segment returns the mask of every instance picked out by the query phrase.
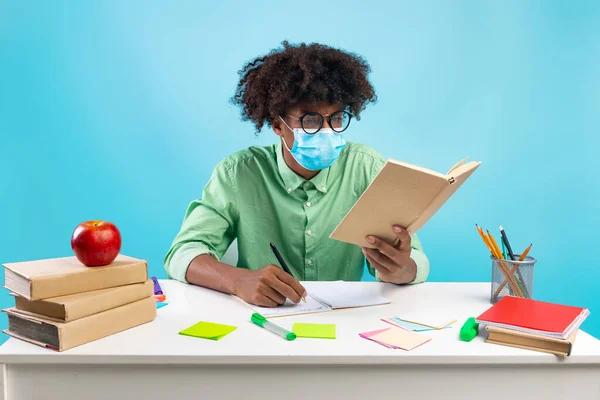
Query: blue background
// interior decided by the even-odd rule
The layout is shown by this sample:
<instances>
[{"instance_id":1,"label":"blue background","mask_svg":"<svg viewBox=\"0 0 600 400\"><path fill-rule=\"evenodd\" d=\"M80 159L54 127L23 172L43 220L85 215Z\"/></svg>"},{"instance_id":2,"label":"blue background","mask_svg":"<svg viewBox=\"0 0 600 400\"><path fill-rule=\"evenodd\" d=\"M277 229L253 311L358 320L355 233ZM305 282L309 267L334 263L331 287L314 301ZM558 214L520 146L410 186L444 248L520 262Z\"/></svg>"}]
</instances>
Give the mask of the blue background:
<instances>
[{"instance_id":1,"label":"blue background","mask_svg":"<svg viewBox=\"0 0 600 400\"><path fill-rule=\"evenodd\" d=\"M87 219L106 219L118 224L123 236L123 253L149 260L151 273L165 277L161 261L180 225L187 203L199 195L214 165L225 156L246 146L272 144L277 138L268 128L255 138L252 125L240 121L238 110L229 104L243 63L280 45L281 40L321 42L359 53L368 58L379 99L347 133L347 139L370 144L384 155L443 171L467 155L484 164L419 234L432 263L430 281L489 281L490 259L475 230L475 222L497 233L499 223L505 227L517 252L533 242L532 255L538 259L534 295L540 299L588 307L593 312L582 328L600 337L599 270L596 265L599 190L597 184L600 117L600 7L597 2L531 1L380 1L368 6L353 1L253 2L143 1L88 2L0 1L0 263L71 255L69 238L76 224ZM0 306L10 306L11 298L2 292ZM7 326L4 313L0 325Z\"/></svg>"}]
</instances>

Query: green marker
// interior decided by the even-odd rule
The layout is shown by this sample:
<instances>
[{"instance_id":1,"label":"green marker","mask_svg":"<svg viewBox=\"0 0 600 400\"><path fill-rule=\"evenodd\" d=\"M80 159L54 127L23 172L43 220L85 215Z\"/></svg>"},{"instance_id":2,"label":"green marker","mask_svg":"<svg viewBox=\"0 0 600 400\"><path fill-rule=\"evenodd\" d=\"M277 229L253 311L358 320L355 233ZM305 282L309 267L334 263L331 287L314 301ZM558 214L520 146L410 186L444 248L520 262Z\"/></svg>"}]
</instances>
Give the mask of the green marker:
<instances>
[{"instance_id":1,"label":"green marker","mask_svg":"<svg viewBox=\"0 0 600 400\"><path fill-rule=\"evenodd\" d=\"M460 331L460 340L468 342L475 338L478 333L479 324L475 320L472 316L471 318L467 319Z\"/></svg>"},{"instance_id":2,"label":"green marker","mask_svg":"<svg viewBox=\"0 0 600 400\"><path fill-rule=\"evenodd\" d=\"M257 313L253 313L251 317L251 321L257 325L262 327L288 340L292 340L296 339L296 334L292 332L286 330L276 325L269 321L263 316Z\"/></svg>"}]
</instances>

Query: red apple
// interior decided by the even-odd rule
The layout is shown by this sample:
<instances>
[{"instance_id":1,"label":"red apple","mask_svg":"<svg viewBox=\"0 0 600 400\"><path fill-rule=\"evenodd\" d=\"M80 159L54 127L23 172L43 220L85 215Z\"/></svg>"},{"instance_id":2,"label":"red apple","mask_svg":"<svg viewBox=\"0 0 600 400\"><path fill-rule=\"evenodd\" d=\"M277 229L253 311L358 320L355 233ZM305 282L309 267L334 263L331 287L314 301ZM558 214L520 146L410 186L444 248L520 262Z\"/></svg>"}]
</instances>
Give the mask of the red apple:
<instances>
[{"instance_id":1,"label":"red apple","mask_svg":"<svg viewBox=\"0 0 600 400\"><path fill-rule=\"evenodd\" d=\"M77 226L73 233L71 240L71 246L74 253L78 260L85 265L90 267L107 265L113 262L119 253L121 248L121 236L119 230L112 222L98 220L83 222Z\"/></svg>"}]
</instances>

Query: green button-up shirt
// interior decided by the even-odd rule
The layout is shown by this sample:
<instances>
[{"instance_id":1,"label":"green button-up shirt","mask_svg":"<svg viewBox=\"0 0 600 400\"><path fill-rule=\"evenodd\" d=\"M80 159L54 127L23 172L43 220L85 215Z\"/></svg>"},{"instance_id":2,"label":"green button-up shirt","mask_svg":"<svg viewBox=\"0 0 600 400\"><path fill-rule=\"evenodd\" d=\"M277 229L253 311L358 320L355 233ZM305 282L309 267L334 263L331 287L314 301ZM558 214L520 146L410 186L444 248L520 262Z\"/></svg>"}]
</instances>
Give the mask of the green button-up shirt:
<instances>
[{"instance_id":1,"label":"green button-up shirt","mask_svg":"<svg viewBox=\"0 0 600 400\"><path fill-rule=\"evenodd\" d=\"M197 255L210 254L220 260L234 239L237 239L239 261L236 267L254 270L270 264L279 264L268 244L272 241L282 254L295 278L301 281L322 281L333 280L360 281L366 265L372 275L378 278L375 269L367 263L360 247L328 238L330 234L368 186L385 162L382 156L367 146L349 142L333 165L321 171L310 180L306 180L292 171L284 161L281 142L270 146L256 146L237 152L221 161L215 168L199 199L192 201L187 208L181 228L165 257L165 269L170 278L185 282L188 265ZM417 235L412 235L412 256L417 266L417 273L413 283L423 282L429 274L429 263Z\"/></svg>"}]
</instances>

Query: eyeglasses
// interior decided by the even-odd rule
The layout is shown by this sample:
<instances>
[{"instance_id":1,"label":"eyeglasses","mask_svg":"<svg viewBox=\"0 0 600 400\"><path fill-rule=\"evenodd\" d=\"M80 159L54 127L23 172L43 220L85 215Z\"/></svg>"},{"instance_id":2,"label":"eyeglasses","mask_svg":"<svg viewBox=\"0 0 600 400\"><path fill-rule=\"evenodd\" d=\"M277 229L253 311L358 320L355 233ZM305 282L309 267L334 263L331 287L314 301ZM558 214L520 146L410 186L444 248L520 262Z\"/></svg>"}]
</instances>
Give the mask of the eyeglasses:
<instances>
[{"instance_id":1,"label":"eyeglasses","mask_svg":"<svg viewBox=\"0 0 600 400\"><path fill-rule=\"evenodd\" d=\"M309 112L299 117L288 115L291 118L300 121L302 129L309 134L316 134L322 127L326 116L330 127L336 132L340 133L346 130L348 127L353 115L346 111L337 111L330 115L324 116L316 112Z\"/></svg>"}]
</instances>

